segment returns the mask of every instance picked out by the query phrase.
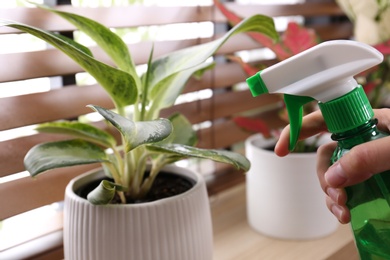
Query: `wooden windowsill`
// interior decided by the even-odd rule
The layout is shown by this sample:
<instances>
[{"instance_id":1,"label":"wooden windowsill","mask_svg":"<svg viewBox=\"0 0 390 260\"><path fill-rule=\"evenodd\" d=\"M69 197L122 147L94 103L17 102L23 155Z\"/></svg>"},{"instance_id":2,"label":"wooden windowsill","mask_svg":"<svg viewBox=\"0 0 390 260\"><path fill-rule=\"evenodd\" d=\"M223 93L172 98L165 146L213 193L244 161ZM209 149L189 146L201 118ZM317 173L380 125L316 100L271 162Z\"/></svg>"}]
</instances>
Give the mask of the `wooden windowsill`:
<instances>
[{"instance_id":1,"label":"wooden windowsill","mask_svg":"<svg viewBox=\"0 0 390 260\"><path fill-rule=\"evenodd\" d=\"M343 259L359 259L357 252L355 248L352 234L349 225L340 225L339 229L334 233L324 238L306 241L293 241L273 239L262 235L252 230L247 223L246 216L245 193L245 184L243 183L219 193L210 196L211 210L212 214L214 238L214 260L233 260L276 259L280 260L301 259L299 260L326 259L334 260ZM40 254L40 252L32 252L30 244L37 251L37 243L40 241L45 241L42 246L42 251L49 252L54 249L61 250L61 238L57 237L62 235L62 213L57 210L55 214L50 215L46 223L44 233L40 228L40 236L32 240L32 235L27 232L23 234L27 236L20 244L11 247L5 250L0 250L0 257L16 253L15 257L21 256L25 257L31 254ZM48 241L49 239L57 241L52 243L52 248L47 248ZM18 232L19 239L22 239L23 233ZM45 221L41 217L39 221ZM40 223L34 222L36 226Z\"/></svg>"},{"instance_id":2,"label":"wooden windowsill","mask_svg":"<svg viewBox=\"0 0 390 260\"><path fill-rule=\"evenodd\" d=\"M350 260L359 259L354 243L353 236L349 225L341 225L336 232L326 237L314 240L300 241L280 240L267 237L260 234L251 229L247 223L246 216L245 193L245 184L241 184L218 195L211 197L211 204L214 233L214 260L251 260L260 259L265 260L270 259L287 260L298 259L302 260L323 259L336 260L348 259Z\"/></svg>"}]
</instances>

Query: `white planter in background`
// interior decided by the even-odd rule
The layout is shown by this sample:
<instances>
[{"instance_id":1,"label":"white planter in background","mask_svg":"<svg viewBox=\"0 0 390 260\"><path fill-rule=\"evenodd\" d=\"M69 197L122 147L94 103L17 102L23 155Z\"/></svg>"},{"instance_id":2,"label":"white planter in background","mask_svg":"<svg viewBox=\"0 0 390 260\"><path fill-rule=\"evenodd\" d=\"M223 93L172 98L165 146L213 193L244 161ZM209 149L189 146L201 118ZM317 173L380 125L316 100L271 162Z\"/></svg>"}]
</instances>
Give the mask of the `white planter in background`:
<instances>
[{"instance_id":1,"label":"white planter in background","mask_svg":"<svg viewBox=\"0 0 390 260\"><path fill-rule=\"evenodd\" d=\"M87 260L110 260L130 259L139 260L153 260L157 259L166 260L212 260L213 242L210 209L206 186L202 176L190 170L173 166L167 166L164 171L184 176L193 180L195 184L193 188L182 194L152 202L136 204L97 206L91 204L86 200L75 194L74 190L91 181L103 177L103 171L84 174L72 180L66 188L64 216L64 249L65 259L74 260L78 259Z\"/></svg>"},{"instance_id":2,"label":"white planter in background","mask_svg":"<svg viewBox=\"0 0 390 260\"><path fill-rule=\"evenodd\" d=\"M275 155L273 151L265 150L264 147L275 145L275 140L266 139L261 135L257 134L248 138L245 144L246 155L251 162L251 170L246 174L247 196L247 206L248 222L253 229L265 235L276 238L287 239L310 239L319 238L330 234L338 228L338 222L334 216L330 213L326 206L323 192L319 183L316 172L316 153L294 153L282 158Z\"/></svg>"}]
</instances>

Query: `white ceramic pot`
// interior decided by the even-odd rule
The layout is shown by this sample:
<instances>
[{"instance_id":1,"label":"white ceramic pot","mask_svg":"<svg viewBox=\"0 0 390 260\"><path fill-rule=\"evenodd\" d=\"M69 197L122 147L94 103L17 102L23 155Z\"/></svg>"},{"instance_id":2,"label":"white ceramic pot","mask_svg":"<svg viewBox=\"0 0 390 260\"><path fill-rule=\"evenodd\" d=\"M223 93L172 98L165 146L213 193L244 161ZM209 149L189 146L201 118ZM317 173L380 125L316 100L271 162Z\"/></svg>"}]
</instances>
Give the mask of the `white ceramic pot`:
<instances>
[{"instance_id":1,"label":"white ceramic pot","mask_svg":"<svg viewBox=\"0 0 390 260\"><path fill-rule=\"evenodd\" d=\"M257 134L248 138L245 143L246 155L251 162L251 168L246 176L247 198L247 208L248 222L253 229L265 235L276 238L287 239L310 239L319 238L330 234L336 230L339 224L335 217L330 213L326 206L323 192L319 183L316 172L316 153L294 153L284 157L277 157L272 150L265 150L263 148L275 145L275 140L270 139L266 139L261 135Z\"/></svg>"},{"instance_id":2,"label":"white ceramic pot","mask_svg":"<svg viewBox=\"0 0 390 260\"><path fill-rule=\"evenodd\" d=\"M205 182L202 176L190 170L169 165L162 170L184 176L193 180L195 184L193 188L182 194L152 202L136 204L95 206L73 192L85 184L103 177L103 171L88 173L80 176L71 181L66 189L65 196L64 221L64 249L65 259L74 260L79 259L90 260L118 260L123 259L132 260L153 260L157 259L166 260L196 260L203 259L208 260L212 259L213 243L211 219L209 202Z\"/></svg>"}]
</instances>

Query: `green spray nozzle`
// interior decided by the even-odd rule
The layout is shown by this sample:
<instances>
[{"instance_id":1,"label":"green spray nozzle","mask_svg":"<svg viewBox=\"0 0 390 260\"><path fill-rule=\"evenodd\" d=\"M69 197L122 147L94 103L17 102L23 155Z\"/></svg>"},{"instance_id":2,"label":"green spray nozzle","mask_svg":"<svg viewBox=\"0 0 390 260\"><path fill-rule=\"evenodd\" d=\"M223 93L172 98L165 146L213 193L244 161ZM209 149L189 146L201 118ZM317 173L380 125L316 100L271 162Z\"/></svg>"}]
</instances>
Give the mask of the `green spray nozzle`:
<instances>
[{"instance_id":1,"label":"green spray nozzle","mask_svg":"<svg viewBox=\"0 0 390 260\"><path fill-rule=\"evenodd\" d=\"M288 113L290 124L290 137L289 150L292 151L295 147L298 140L301 127L302 123L303 113L303 106L308 103L314 100L313 98L304 96L297 96L286 94L284 94L284 99ZM247 79L247 83L250 89L253 96L255 97L259 95L269 93L267 88L262 79L260 75L261 71L252 76Z\"/></svg>"},{"instance_id":2,"label":"green spray nozzle","mask_svg":"<svg viewBox=\"0 0 390 260\"><path fill-rule=\"evenodd\" d=\"M269 93L267 88L262 79L260 75L261 71L250 77L246 80L250 88L252 95L255 97L262 94L266 94Z\"/></svg>"},{"instance_id":3,"label":"green spray nozzle","mask_svg":"<svg viewBox=\"0 0 390 260\"><path fill-rule=\"evenodd\" d=\"M289 150L293 150L298 140L302 123L303 111L303 106L308 103L314 100L324 103L337 99L343 96L359 86L353 76L383 61L383 55L372 46L354 41L348 40L336 40L321 43L307 50L263 70L248 78L247 81L253 96L269 93L279 93L284 94L284 99L289 117L290 123L290 141Z\"/></svg>"},{"instance_id":4,"label":"green spray nozzle","mask_svg":"<svg viewBox=\"0 0 390 260\"><path fill-rule=\"evenodd\" d=\"M303 114L303 106L310 102L314 101L314 98L310 97L302 96L297 96L286 94L284 94L284 99L288 113L290 124L290 134L289 151L293 151L298 141L301 128L302 124Z\"/></svg>"}]
</instances>

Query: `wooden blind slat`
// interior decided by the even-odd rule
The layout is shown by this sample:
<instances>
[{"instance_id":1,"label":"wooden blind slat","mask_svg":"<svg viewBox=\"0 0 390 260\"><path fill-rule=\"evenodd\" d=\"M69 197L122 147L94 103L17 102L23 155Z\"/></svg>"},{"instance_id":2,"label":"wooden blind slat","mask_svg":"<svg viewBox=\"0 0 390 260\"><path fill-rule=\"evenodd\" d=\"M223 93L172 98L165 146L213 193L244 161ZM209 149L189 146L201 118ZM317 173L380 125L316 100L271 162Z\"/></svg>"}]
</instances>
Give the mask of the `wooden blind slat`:
<instances>
[{"instance_id":1,"label":"wooden blind slat","mask_svg":"<svg viewBox=\"0 0 390 260\"><path fill-rule=\"evenodd\" d=\"M97 21L109 27L121 28L122 27L133 27L153 25L162 25L174 23L183 23L207 21L211 20L213 16L212 14L213 10L210 6L195 7L193 6L173 6L167 7L149 6L113 7L98 7L94 8L82 7L75 7L63 5L55 8L59 10L75 13ZM12 20L27 24L51 31L71 31L76 30L74 26L63 19L46 11L36 8L15 8L7 9L1 8L0 15L3 19ZM16 30L5 28L1 28L0 33L7 33L16 32Z\"/></svg>"},{"instance_id":2,"label":"wooden blind slat","mask_svg":"<svg viewBox=\"0 0 390 260\"><path fill-rule=\"evenodd\" d=\"M48 92L12 97L0 99L0 106L3 108L0 113L2 120L2 124L0 124L0 130L6 130L12 128L35 124L54 120L75 118L79 115L92 112L93 111L85 106L89 104L95 104L104 107L113 108L113 103L101 87L94 85L89 86L79 87L70 87L53 90Z\"/></svg>"},{"instance_id":3,"label":"wooden blind slat","mask_svg":"<svg viewBox=\"0 0 390 260\"><path fill-rule=\"evenodd\" d=\"M209 21L222 22L226 22L226 18L217 10L211 6L169 7L162 7L152 6L146 7L142 6L120 7L106 7L92 8L65 6L56 7L60 10L76 13L98 21L110 27L132 27L150 25L159 25L173 23L179 23ZM336 3L332 2L328 3L312 3L281 5L242 5L234 3L226 3L228 9L233 10L239 15L246 17L258 13L271 16L286 16L301 15L306 17L332 15L334 16L343 15L343 13ZM74 30L74 27L62 19L52 14L36 8L14 8L10 9L0 9L0 17L5 19L17 21L53 31L69 31ZM0 33L9 33L16 31L6 28L1 28Z\"/></svg>"},{"instance_id":4,"label":"wooden blind slat","mask_svg":"<svg viewBox=\"0 0 390 260\"><path fill-rule=\"evenodd\" d=\"M335 2L308 2L310 3L294 4L284 4L254 5L256 4L248 5L243 5L232 3L226 3L226 7L230 10L241 16L246 17L256 14L262 14L274 17L283 16L302 16L306 17L323 16L334 16L345 15ZM225 22L227 20L221 17L221 22Z\"/></svg>"},{"instance_id":5,"label":"wooden blind slat","mask_svg":"<svg viewBox=\"0 0 390 260\"><path fill-rule=\"evenodd\" d=\"M165 117L177 112L179 112L186 116L194 124L210 120L215 120L222 117L227 117L242 112L270 105L280 101L280 97L276 95L268 95L260 96L254 99L253 98L248 89L247 91L231 92L225 93L209 99L201 100L178 105L166 109L162 111L162 116ZM249 103L247 99L253 99Z\"/></svg>"},{"instance_id":6,"label":"wooden blind slat","mask_svg":"<svg viewBox=\"0 0 390 260\"><path fill-rule=\"evenodd\" d=\"M316 32L319 36L322 41L330 40L343 39L350 39L351 35L353 35L353 26L352 24L348 22L343 22L345 23L339 23L333 24L330 26L320 26L322 25L316 26L311 26Z\"/></svg>"},{"instance_id":7,"label":"wooden blind slat","mask_svg":"<svg viewBox=\"0 0 390 260\"><path fill-rule=\"evenodd\" d=\"M200 130L199 133L199 141L198 146L203 148L222 149L226 149L237 143L241 142L254 133L249 132L244 130L240 128L230 119L222 122L215 123L213 127ZM268 123L266 124L272 129L280 128L286 125L286 122L282 120L278 114L279 109L273 109L273 110L261 113L256 117Z\"/></svg>"},{"instance_id":8,"label":"wooden blind slat","mask_svg":"<svg viewBox=\"0 0 390 260\"><path fill-rule=\"evenodd\" d=\"M67 184L74 177L92 169L99 167L96 163L90 165L86 165L57 169L48 174L43 174L35 178L26 177L18 180L1 184L0 195L0 203L1 207L0 214L0 220L46 205L59 201L62 201L64 197L64 191Z\"/></svg>"}]
</instances>

